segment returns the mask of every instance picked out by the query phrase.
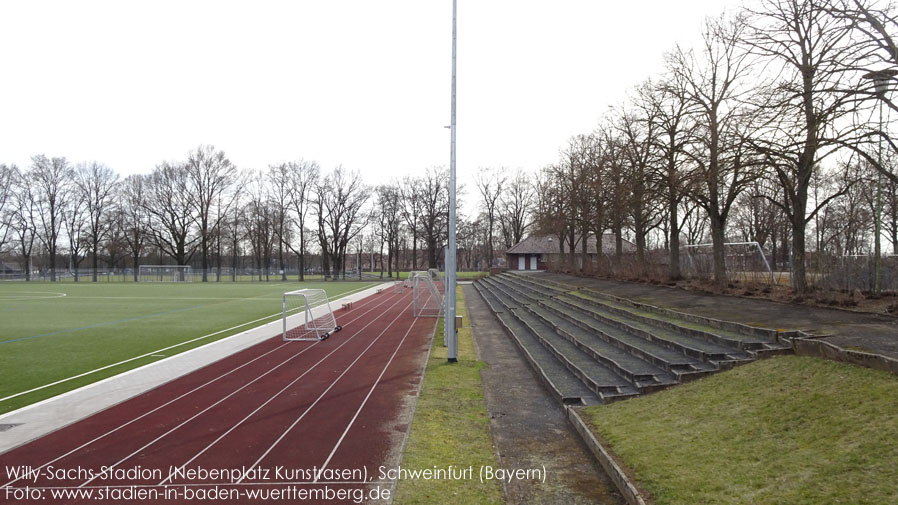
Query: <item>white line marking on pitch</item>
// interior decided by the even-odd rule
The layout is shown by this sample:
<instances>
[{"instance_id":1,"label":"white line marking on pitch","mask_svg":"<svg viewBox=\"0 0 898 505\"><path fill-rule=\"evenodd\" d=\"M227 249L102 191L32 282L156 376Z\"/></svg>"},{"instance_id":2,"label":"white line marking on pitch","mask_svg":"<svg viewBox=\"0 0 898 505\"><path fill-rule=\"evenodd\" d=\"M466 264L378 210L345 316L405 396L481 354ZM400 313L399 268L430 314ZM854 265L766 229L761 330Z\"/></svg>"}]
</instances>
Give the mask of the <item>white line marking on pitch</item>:
<instances>
[{"instance_id":1,"label":"white line marking on pitch","mask_svg":"<svg viewBox=\"0 0 898 505\"><path fill-rule=\"evenodd\" d=\"M244 383L243 385L169 430L113 464L105 467L111 470L129 459L190 422L238 393L282 366L300 354L320 343L320 341L312 344L304 348L302 352L296 354L248 382ZM322 358L299 377L303 376L338 350L361 332L361 330L373 323L373 320L360 329L355 334ZM95 476L81 484L78 488L83 487L102 475L98 472ZM377 306L371 308L368 312L373 311ZM296 378L291 384L296 382ZM394 306L399 303L397 301Z\"/></svg>"},{"instance_id":2,"label":"white line marking on pitch","mask_svg":"<svg viewBox=\"0 0 898 505\"><path fill-rule=\"evenodd\" d=\"M268 316L267 316L222 330L156 350L134 357L79 374L7 396L0 399L1 402L44 389L66 382L99 372L113 367L127 363L188 344L230 331L278 316L282 316L282 311ZM341 297L346 296L370 287L372 285L370 285L341 294Z\"/></svg>"},{"instance_id":3,"label":"white line marking on pitch","mask_svg":"<svg viewBox=\"0 0 898 505\"><path fill-rule=\"evenodd\" d=\"M205 387L215 382L224 377L233 373L278 350L290 343L284 343L271 350L243 364L238 366L227 372L151 410L75 448L38 467L37 471L60 460L115 432L148 416ZM354 319L350 320L348 324L352 323L372 310L386 303L384 300ZM1 488L7 487L22 479L18 478L6 483ZM305 349L299 353L305 352Z\"/></svg>"}]
</instances>

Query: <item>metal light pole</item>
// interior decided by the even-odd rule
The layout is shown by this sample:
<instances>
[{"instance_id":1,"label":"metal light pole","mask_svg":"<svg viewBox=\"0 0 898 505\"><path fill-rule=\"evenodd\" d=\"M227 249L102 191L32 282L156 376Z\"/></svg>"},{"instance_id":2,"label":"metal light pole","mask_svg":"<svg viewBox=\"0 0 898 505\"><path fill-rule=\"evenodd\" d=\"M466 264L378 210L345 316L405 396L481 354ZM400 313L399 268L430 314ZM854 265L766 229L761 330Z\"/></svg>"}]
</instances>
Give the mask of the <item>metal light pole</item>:
<instances>
[{"instance_id":1,"label":"metal light pole","mask_svg":"<svg viewBox=\"0 0 898 505\"><path fill-rule=\"evenodd\" d=\"M882 200L882 152L883 118L883 102L892 77L898 74L898 70L890 69L872 72L862 75L864 79L872 80L879 99L879 127L880 133L878 141L878 170L876 204L875 215L874 238L874 293L879 294L881 290L881 273L882 265L881 242Z\"/></svg>"},{"instance_id":2,"label":"metal light pole","mask_svg":"<svg viewBox=\"0 0 898 505\"><path fill-rule=\"evenodd\" d=\"M444 337L448 347L448 362L457 362L458 353L457 336L455 320L456 312L456 204L456 68L456 47L457 33L456 26L457 0L453 0L452 16L451 109L450 134L450 165L448 251L445 270L446 270L447 295L445 299L444 316Z\"/></svg>"}]
</instances>

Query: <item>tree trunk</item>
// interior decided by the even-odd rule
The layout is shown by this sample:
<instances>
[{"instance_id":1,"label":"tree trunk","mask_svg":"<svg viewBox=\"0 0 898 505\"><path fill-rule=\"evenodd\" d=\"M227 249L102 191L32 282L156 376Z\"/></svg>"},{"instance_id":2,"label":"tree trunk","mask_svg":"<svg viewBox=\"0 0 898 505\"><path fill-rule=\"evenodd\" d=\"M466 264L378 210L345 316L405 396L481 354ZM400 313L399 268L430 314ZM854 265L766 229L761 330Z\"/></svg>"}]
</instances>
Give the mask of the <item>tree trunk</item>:
<instances>
[{"instance_id":1,"label":"tree trunk","mask_svg":"<svg viewBox=\"0 0 898 505\"><path fill-rule=\"evenodd\" d=\"M725 260L724 242L725 238L724 225L721 218L717 212L709 212L709 220L711 228L713 265L714 271L714 279L719 288L724 288L727 284L727 276Z\"/></svg>"},{"instance_id":2,"label":"tree trunk","mask_svg":"<svg viewBox=\"0 0 898 505\"><path fill-rule=\"evenodd\" d=\"M669 278L674 281L681 279L681 273L679 255L679 235L680 225L678 219L678 203L674 197L668 200L669 210L669 237L668 241L669 251Z\"/></svg>"},{"instance_id":3,"label":"tree trunk","mask_svg":"<svg viewBox=\"0 0 898 505\"><path fill-rule=\"evenodd\" d=\"M98 267L98 244L94 241L92 249L92 282L98 282L98 271L97 273Z\"/></svg>"}]
</instances>

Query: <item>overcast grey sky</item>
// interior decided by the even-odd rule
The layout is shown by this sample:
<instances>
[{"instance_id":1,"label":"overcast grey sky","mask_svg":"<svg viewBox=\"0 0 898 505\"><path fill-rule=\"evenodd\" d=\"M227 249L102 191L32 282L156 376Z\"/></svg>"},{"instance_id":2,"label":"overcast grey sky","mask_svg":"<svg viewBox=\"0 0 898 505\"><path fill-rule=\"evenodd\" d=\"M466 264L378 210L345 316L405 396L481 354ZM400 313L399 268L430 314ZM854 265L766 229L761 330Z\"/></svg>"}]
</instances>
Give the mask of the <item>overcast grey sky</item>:
<instances>
[{"instance_id":1,"label":"overcast grey sky","mask_svg":"<svg viewBox=\"0 0 898 505\"><path fill-rule=\"evenodd\" d=\"M338 164L361 171L370 184L418 172L427 167L448 164L451 25L451 0L321 1L3 1L0 10L0 162L29 166L31 155L65 156L72 161L100 160L122 174L146 173L163 160L183 159L190 149L202 143L219 146L241 168L258 168L294 158L317 159L326 170ZM458 0L458 168L461 181L468 181L481 166L536 169L554 161L568 136L592 130L607 107L623 100L628 89L661 70L663 53L678 42L688 46L697 42L703 19L739 5L738 0L622 1L582 0Z\"/></svg>"}]
</instances>

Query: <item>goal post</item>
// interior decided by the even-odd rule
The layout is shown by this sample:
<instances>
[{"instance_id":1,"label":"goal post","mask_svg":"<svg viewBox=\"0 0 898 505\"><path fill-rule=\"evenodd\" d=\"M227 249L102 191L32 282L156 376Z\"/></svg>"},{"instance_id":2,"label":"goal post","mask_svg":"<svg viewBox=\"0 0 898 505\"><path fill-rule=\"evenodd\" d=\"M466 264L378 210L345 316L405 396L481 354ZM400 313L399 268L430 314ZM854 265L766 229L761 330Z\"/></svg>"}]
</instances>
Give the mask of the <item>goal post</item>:
<instances>
[{"instance_id":1,"label":"goal post","mask_svg":"<svg viewBox=\"0 0 898 505\"><path fill-rule=\"evenodd\" d=\"M438 288L434 282L432 275L428 272L418 272L413 278L413 312L415 317L441 317L443 314L443 295L440 288Z\"/></svg>"},{"instance_id":2,"label":"goal post","mask_svg":"<svg viewBox=\"0 0 898 505\"><path fill-rule=\"evenodd\" d=\"M325 290L321 289L303 289L284 293L283 298L283 341L317 341L326 339L332 334L343 329L336 323L336 319Z\"/></svg>"},{"instance_id":3,"label":"goal post","mask_svg":"<svg viewBox=\"0 0 898 505\"><path fill-rule=\"evenodd\" d=\"M192 273L190 265L139 265L138 270L138 282L192 282Z\"/></svg>"}]
</instances>

